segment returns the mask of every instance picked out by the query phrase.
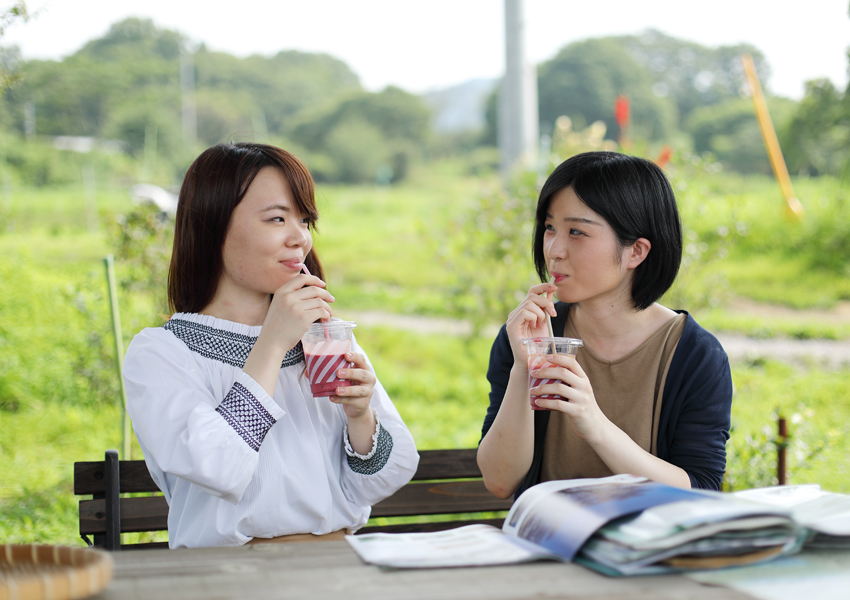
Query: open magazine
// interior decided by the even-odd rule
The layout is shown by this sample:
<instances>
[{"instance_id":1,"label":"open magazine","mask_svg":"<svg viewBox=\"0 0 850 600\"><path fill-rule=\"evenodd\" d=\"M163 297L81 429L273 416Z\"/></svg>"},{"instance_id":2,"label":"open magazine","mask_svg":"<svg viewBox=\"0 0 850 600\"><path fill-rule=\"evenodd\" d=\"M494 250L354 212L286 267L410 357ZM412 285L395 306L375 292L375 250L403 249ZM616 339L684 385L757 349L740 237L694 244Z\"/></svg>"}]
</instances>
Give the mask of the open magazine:
<instances>
[{"instance_id":1,"label":"open magazine","mask_svg":"<svg viewBox=\"0 0 850 600\"><path fill-rule=\"evenodd\" d=\"M346 537L350 544L364 561L381 566L400 568L417 568L508 564L541 559L574 561L609 575L625 575L659 573L754 563L797 551L809 536L809 531L793 520L793 510L775 503L769 504L727 494L681 489L629 475L618 475L607 478L551 481L530 488L517 499L500 529L484 525L474 525L441 532L402 534L370 534Z\"/></svg>"}]
</instances>

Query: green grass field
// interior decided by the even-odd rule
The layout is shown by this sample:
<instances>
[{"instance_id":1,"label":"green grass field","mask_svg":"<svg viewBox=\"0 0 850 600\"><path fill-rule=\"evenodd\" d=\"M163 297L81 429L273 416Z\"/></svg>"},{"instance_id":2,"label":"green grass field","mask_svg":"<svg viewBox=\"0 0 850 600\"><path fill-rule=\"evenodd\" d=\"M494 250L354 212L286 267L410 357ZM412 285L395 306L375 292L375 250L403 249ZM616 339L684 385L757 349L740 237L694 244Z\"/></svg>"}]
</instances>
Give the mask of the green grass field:
<instances>
[{"instance_id":1,"label":"green grass field","mask_svg":"<svg viewBox=\"0 0 850 600\"><path fill-rule=\"evenodd\" d=\"M83 195L78 185L57 189L18 189L0 204L0 434L0 539L7 541L82 544L76 533L76 502L71 487L73 461L102 459L104 449L119 447L121 412L116 401L102 259L111 250L105 234L115 214L131 209L127 195L119 188L98 191L98 232L88 232ZM827 309L850 296L849 277L807 249L808 239L831 232L830 217L843 200L841 185L831 179L794 181L810 215L802 225L784 221L778 191L769 179L722 175L695 180L681 196L685 223L714 254L698 277L718 276L725 282L719 302L692 310L699 321L709 327L756 335L843 339L850 337L850 324L800 313L799 318L736 315L727 301L738 296L793 307ZM336 312L375 310L408 314L452 316L444 297L449 275L429 244L443 235L448 221L458 217L493 181L466 177L455 164L420 169L408 183L388 188L319 187L318 202L322 216L316 246L328 273L329 286L337 298ZM850 481L843 472L849 450L844 423L850 423L850 370L828 372L812 366L762 362L734 365L734 431L729 469L738 482L766 482L772 471L772 447L764 428L774 431L777 411L793 419L790 476L793 483L818 482L833 491L850 492ZM487 401L486 365L491 340L362 327L356 333L421 449L476 446ZM128 293L120 296L125 343L151 320L147 297Z\"/></svg>"}]
</instances>

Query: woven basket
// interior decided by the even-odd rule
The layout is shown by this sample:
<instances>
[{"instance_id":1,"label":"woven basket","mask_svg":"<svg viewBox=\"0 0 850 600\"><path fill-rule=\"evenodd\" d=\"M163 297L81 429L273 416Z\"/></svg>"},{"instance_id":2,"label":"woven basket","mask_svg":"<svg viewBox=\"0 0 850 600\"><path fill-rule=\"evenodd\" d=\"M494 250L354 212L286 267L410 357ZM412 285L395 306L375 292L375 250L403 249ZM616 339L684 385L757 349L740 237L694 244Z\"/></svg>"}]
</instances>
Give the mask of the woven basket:
<instances>
[{"instance_id":1,"label":"woven basket","mask_svg":"<svg viewBox=\"0 0 850 600\"><path fill-rule=\"evenodd\" d=\"M108 553L93 549L45 545L19 545L5 544L0 553L0 600L62 600L84 598L97 593L104 589L112 578L112 559Z\"/></svg>"}]
</instances>

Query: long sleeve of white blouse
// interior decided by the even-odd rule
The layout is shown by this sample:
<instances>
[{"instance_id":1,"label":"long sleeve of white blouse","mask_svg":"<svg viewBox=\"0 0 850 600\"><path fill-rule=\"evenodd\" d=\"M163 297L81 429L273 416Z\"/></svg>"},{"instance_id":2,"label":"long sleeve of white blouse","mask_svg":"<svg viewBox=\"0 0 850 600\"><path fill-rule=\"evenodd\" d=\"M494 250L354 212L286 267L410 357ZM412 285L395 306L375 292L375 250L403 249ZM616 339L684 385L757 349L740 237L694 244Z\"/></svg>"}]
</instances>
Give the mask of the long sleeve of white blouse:
<instances>
[{"instance_id":1,"label":"long sleeve of white blouse","mask_svg":"<svg viewBox=\"0 0 850 600\"><path fill-rule=\"evenodd\" d=\"M134 339L125 357L124 376L128 399L128 407L137 437L160 470L191 482L213 495L235 504L240 500L257 468L259 460L259 447L269 430L285 413L257 382L239 369L223 371L215 376L192 356L185 344L164 329L144 331ZM171 494L166 481L156 481L167 497Z\"/></svg>"}]
</instances>

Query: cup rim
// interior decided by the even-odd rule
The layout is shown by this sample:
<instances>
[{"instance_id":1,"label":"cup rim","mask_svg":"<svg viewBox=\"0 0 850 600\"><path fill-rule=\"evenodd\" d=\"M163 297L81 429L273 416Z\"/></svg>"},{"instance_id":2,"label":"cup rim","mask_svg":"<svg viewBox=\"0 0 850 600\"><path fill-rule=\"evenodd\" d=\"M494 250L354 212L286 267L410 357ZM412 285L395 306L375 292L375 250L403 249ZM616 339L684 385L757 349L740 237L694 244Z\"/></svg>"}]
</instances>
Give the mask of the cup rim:
<instances>
[{"instance_id":1,"label":"cup rim","mask_svg":"<svg viewBox=\"0 0 850 600\"><path fill-rule=\"evenodd\" d=\"M560 337L535 337L531 338L522 338L521 343L525 345L529 345L533 343L566 344L578 346L583 346L583 342L581 339Z\"/></svg>"},{"instance_id":2,"label":"cup rim","mask_svg":"<svg viewBox=\"0 0 850 600\"><path fill-rule=\"evenodd\" d=\"M347 328L352 329L357 327L356 322L351 321L333 320L335 321L323 322L316 322L310 325L309 330L315 330L321 332L328 329L333 330Z\"/></svg>"}]
</instances>

